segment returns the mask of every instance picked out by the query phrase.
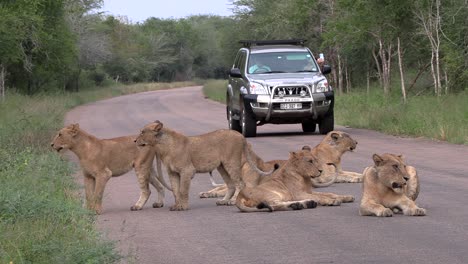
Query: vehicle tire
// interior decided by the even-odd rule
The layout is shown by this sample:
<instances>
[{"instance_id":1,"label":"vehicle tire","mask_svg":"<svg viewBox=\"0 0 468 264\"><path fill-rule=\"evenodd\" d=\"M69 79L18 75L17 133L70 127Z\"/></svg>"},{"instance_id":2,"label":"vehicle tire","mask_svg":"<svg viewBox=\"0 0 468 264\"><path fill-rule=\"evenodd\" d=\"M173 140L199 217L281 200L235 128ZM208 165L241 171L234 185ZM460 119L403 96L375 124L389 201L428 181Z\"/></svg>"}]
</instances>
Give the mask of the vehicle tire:
<instances>
[{"instance_id":1,"label":"vehicle tire","mask_svg":"<svg viewBox=\"0 0 468 264\"><path fill-rule=\"evenodd\" d=\"M229 106L228 108L227 106L227 112L228 126L230 130L234 130L240 132L242 132L242 128L240 124L240 121L233 118L233 113Z\"/></svg>"},{"instance_id":2,"label":"vehicle tire","mask_svg":"<svg viewBox=\"0 0 468 264\"><path fill-rule=\"evenodd\" d=\"M320 134L326 134L334 129L334 116L333 112L319 120L319 130Z\"/></svg>"},{"instance_id":3,"label":"vehicle tire","mask_svg":"<svg viewBox=\"0 0 468 264\"><path fill-rule=\"evenodd\" d=\"M256 121L245 109L242 110L241 119L241 132L244 136L245 137L255 137L257 128Z\"/></svg>"},{"instance_id":4,"label":"vehicle tire","mask_svg":"<svg viewBox=\"0 0 468 264\"><path fill-rule=\"evenodd\" d=\"M316 128L316 122L308 120L309 121L306 121L302 122L302 128L303 132L307 133L311 133L315 132Z\"/></svg>"}]
</instances>

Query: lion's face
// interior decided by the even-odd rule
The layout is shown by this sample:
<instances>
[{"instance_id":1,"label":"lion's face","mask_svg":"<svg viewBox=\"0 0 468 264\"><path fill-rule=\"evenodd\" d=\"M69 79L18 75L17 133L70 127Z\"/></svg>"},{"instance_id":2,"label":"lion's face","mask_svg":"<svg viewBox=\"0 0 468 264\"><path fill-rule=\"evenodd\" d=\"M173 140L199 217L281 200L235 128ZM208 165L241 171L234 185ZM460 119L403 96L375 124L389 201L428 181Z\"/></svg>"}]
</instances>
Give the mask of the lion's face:
<instances>
[{"instance_id":1,"label":"lion's face","mask_svg":"<svg viewBox=\"0 0 468 264\"><path fill-rule=\"evenodd\" d=\"M315 178L320 176L322 172L322 166L315 156L308 149L304 149L298 152L290 152L290 160L293 167L296 172L301 175L305 178Z\"/></svg>"},{"instance_id":2,"label":"lion's face","mask_svg":"<svg viewBox=\"0 0 468 264\"><path fill-rule=\"evenodd\" d=\"M59 152L63 149L69 149L73 147L76 141L76 136L78 135L79 129L79 124L72 124L70 125L65 127L59 130L58 132L51 143L51 147L55 149L58 153Z\"/></svg>"},{"instance_id":3,"label":"lion's face","mask_svg":"<svg viewBox=\"0 0 468 264\"><path fill-rule=\"evenodd\" d=\"M351 137L350 135L344 132L338 131L332 131L327 134L327 136L330 140L329 139L330 145L331 145L343 151L353 151L357 146L358 142L352 138Z\"/></svg>"},{"instance_id":4,"label":"lion's face","mask_svg":"<svg viewBox=\"0 0 468 264\"><path fill-rule=\"evenodd\" d=\"M405 164L401 155L390 154L386 153L387 154L380 155L374 154L373 157L378 177L380 182L397 193L403 193L406 186L406 183L409 178L406 168L406 164Z\"/></svg>"},{"instance_id":5,"label":"lion's face","mask_svg":"<svg viewBox=\"0 0 468 264\"><path fill-rule=\"evenodd\" d=\"M143 128L138 136L135 140L136 144L140 147L147 146L152 146L156 144L157 142L157 136L164 125L159 121L155 121L155 122L148 124Z\"/></svg>"}]
</instances>

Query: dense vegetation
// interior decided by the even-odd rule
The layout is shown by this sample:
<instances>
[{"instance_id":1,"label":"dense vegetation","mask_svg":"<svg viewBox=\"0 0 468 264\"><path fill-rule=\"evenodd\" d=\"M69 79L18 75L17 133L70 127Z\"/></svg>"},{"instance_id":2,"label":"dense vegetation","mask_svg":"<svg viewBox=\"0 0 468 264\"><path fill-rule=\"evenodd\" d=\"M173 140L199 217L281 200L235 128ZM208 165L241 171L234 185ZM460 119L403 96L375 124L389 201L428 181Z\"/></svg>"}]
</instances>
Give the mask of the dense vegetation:
<instances>
[{"instance_id":1,"label":"dense vegetation","mask_svg":"<svg viewBox=\"0 0 468 264\"><path fill-rule=\"evenodd\" d=\"M394 0L376 1L354 0L232 0L234 15L230 17L208 16L195 16L179 19L150 18L140 23L133 23L124 16L108 16L96 11L103 0L13 0L0 1L0 89L14 90L29 94L53 90L75 91L94 83L99 85L109 79L120 82L183 81L198 78L210 78L223 79L239 46L238 39L271 39L304 38L308 40L307 44L313 51L325 53L327 61L333 68L331 83L340 93L348 93L360 88L377 89L388 95L393 87L399 91L405 103L407 97L424 94L444 95L465 90L468 80L468 7L465 0Z\"/></svg>"}]
</instances>

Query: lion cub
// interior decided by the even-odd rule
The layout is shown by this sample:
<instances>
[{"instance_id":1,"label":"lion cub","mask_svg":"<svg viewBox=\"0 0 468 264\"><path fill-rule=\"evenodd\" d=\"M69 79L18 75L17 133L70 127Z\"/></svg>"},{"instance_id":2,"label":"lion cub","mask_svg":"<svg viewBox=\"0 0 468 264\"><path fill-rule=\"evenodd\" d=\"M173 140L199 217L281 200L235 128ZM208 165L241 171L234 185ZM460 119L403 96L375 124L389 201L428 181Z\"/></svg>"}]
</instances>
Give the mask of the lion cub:
<instances>
[{"instance_id":1,"label":"lion cub","mask_svg":"<svg viewBox=\"0 0 468 264\"><path fill-rule=\"evenodd\" d=\"M153 207L162 207L164 202L164 190L161 183L170 190L161 173L156 174L153 167L153 162L155 158L155 152L149 148L138 148L134 141L137 136L127 136L108 139L99 139L79 128L79 124L72 124L60 129L51 143L51 147L59 152L63 149L68 149L77 155L84 177L86 204L89 209L94 210L99 215L102 211L102 202L103 194L107 181L112 177L123 175L134 168L140 185L141 191L140 197L136 204L130 210L140 210L149 198L150 194L148 183L142 180L149 178L151 183L156 189L158 193L158 202L154 203Z\"/></svg>"},{"instance_id":2,"label":"lion cub","mask_svg":"<svg viewBox=\"0 0 468 264\"><path fill-rule=\"evenodd\" d=\"M383 216L387 217L393 215L393 209L395 212L402 211L404 215L417 216L425 216L426 210L417 206L415 201L419 193L419 182L416 170L413 166L406 166L401 155L389 154L378 155L374 153L373 158L375 165L372 167L367 167L364 171L363 194L359 211L361 216Z\"/></svg>"}]
</instances>

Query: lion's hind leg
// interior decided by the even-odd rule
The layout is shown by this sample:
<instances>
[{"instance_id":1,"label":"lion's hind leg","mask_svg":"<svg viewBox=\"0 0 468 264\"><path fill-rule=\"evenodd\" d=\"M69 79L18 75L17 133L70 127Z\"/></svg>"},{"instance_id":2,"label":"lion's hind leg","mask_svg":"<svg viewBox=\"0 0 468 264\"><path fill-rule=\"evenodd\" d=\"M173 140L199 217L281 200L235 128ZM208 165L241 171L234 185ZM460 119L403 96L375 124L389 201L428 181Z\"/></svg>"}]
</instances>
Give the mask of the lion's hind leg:
<instances>
[{"instance_id":1,"label":"lion's hind leg","mask_svg":"<svg viewBox=\"0 0 468 264\"><path fill-rule=\"evenodd\" d=\"M308 199L305 200L295 201L289 201L283 202L285 201L280 201L269 203L273 211L283 211L298 210L316 208L318 203L314 200Z\"/></svg>"},{"instance_id":2,"label":"lion's hind leg","mask_svg":"<svg viewBox=\"0 0 468 264\"><path fill-rule=\"evenodd\" d=\"M336 180L334 181L337 183L359 183L363 181L363 174L353 172L345 171L340 171L337 176Z\"/></svg>"},{"instance_id":3,"label":"lion's hind leg","mask_svg":"<svg viewBox=\"0 0 468 264\"><path fill-rule=\"evenodd\" d=\"M228 189L226 184L224 184L220 186L212 189L206 192L200 192L199 195L200 198L211 198L224 197L226 194Z\"/></svg>"},{"instance_id":4,"label":"lion's hind leg","mask_svg":"<svg viewBox=\"0 0 468 264\"><path fill-rule=\"evenodd\" d=\"M165 191L163 186L160 181L156 178L156 173L154 169L155 168L151 168L150 177L150 182L153 187L157 190L158 194L157 202L154 202L152 206L154 207L152 208L160 208L164 206Z\"/></svg>"},{"instance_id":5,"label":"lion's hind leg","mask_svg":"<svg viewBox=\"0 0 468 264\"><path fill-rule=\"evenodd\" d=\"M227 187L227 190L223 199L217 201L216 204L219 205L231 205L235 204L236 199L239 193L240 189L238 186L239 184L235 182L231 179L231 175L227 172L223 165L220 165L217 169L225 182Z\"/></svg>"}]
</instances>

